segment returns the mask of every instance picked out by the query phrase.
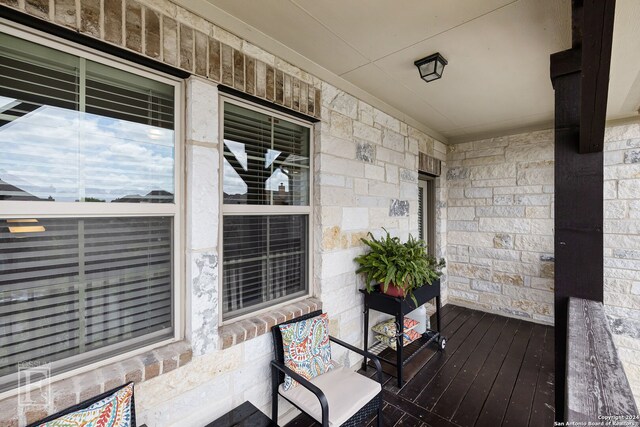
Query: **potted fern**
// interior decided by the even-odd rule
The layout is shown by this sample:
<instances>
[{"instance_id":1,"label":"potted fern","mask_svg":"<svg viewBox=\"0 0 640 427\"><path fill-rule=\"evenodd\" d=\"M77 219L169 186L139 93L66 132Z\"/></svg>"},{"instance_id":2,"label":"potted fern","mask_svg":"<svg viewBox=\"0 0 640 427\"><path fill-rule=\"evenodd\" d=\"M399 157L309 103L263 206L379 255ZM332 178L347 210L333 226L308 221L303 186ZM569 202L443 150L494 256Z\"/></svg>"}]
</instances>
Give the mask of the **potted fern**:
<instances>
[{"instance_id":1,"label":"potted fern","mask_svg":"<svg viewBox=\"0 0 640 427\"><path fill-rule=\"evenodd\" d=\"M386 235L377 240L372 233L368 233L368 238L360 239L370 250L366 253L355 258L360 267L356 270L356 274L364 274L366 291L370 293L377 289L391 296L403 298L410 297L417 307L418 304L413 294L414 290L419 288L426 284L430 284L441 276L445 263L444 259L438 260L427 253L427 246L425 242L410 235L407 241L403 243L398 237L392 237L388 231L384 229Z\"/></svg>"}]
</instances>

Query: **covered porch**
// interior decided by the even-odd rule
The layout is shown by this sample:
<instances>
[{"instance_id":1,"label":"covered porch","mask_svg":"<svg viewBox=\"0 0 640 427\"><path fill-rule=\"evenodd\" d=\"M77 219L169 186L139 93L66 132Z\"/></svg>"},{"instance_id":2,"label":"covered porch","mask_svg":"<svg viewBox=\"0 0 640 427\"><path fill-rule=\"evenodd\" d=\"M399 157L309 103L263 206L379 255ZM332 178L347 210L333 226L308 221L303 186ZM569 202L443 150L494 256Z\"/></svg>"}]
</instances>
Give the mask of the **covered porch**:
<instances>
[{"instance_id":1,"label":"covered porch","mask_svg":"<svg viewBox=\"0 0 640 427\"><path fill-rule=\"evenodd\" d=\"M446 427L487 426L542 426L553 425L555 415L554 406L554 331L552 327L448 304L443 310L443 333L449 338L445 353L432 349L424 350L425 355L415 359L407 368L410 378L404 387L399 389L392 375L385 374L383 390L384 403L383 414L385 426L442 426ZM300 415L289 423L286 427L309 427L317 425L315 420L306 415ZM374 370L370 368L363 374L373 376ZM376 426L376 420L371 420L369 426Z\"/></svg>"},{"instance_id":2,"label":"covered porch","mask_svg":"<svg viewBox=\"0 0 640 427\"><path fill-rule=\"evenodd\" d=\"M640 388L640 31L640 5L633 1L488 0L479 2L412 1L407 4L309 1L151 0L0 0L0 389L0 427L23 427L133 383L137 424L152 427L203 427L246 403L284 427L309 427L320 423L281 398L273 416L273 327L320 310L327 314L327 334L361 350L372 350L381 339L363 320L365 280L355 259L371 250L361 239L388 234L404 242L412 235L426 242L428 255L447 262L438 279L441 323L429 302L419 322L447 337L443 351L434 342L414 353L409 343L404 385L399 387L393 366L383 364L382 426L546 426L573 421L636 423ZM371 363L364 369L362 356L334 344L329 355L343 369L376 379ZM434 53L440 61L429 74L416 67ZM369 326L391 318L377 312ZM381 351L394 356L389 339ZM362 425L377 426L373 414Z\"/></svg>"}]
</instances>

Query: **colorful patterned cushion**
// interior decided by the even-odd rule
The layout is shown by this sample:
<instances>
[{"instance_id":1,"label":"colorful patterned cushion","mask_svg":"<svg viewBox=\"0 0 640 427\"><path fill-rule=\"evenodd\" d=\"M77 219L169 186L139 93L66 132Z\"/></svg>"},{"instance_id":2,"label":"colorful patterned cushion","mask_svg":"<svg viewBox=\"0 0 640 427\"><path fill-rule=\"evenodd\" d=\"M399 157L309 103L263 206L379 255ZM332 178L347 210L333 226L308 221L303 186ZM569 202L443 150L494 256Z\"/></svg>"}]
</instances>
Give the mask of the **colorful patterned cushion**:
<instances>
[{"instance_id":1,"label":"colorful patterned cushion","mask_svg":"<svg viewBox=\"0 0 640 427\"><path fill-rule=\"evenodd\" d=\"M87 407L65 415L50 421L40 424L40 427L74 427L78 426L87 427L132 427L132 416L131 405L133 393L133 383L131 383L103 399L96 402Z\"/></svg>"},{"instance_id":2,"label":"colorful patterned cushion","mask_svg":"<svg viewBox=\"0 0 640 427\"><path fill-rule=\"evenodd\" d=\"M284 362L286 366L307 379L311 379L325 373L334 367L331 361L331 349L329 339L329 328L327 313L309 319L279 326L282 335L284 354ZM284 390L288 390L299 384L287 374L284 383Z\"/></svg>"},{"instance_id":3,"label":"colorful patterned cushion","mask_svg":"<svg viewBox=\"0 0 640 427\"><path fill-rule=\"evenodd\" d=\"M371 329L379 334L384 335L388 337L395 337L397 333L396 323L394 318L393 318L376 325L371 328ZM414 328L420 323L415 320L408 317L404 317L404 330L405 332Z\"/></svg>"},{"instance_id":4,"label":"colorful patterned cushion","mask_svg":"<svg viewBox=\"0 0 640 427\"><path fill-rule=\"evenodd\" d=\"M395 351L397 347L397 341L395 337L390 337L383 335L376 335L376 339L385 345L389 347ZM421 334L413 330L409 330L404 333L403 336L404 337L403 346L405 346L418 339L421 337Z\"/></svg>"}]
</instances>

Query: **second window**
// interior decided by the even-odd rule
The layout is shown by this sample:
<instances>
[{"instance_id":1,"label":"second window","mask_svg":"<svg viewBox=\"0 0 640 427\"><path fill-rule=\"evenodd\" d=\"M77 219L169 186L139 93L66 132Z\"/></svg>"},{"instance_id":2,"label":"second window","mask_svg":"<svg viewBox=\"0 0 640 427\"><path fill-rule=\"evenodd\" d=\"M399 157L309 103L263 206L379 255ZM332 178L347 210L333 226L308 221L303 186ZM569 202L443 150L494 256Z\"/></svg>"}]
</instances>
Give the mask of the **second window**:
<instances>
[{"instance_id":1,"label":"second window","mask_svg":"<svg viewBox=\"0 0 640 427\"><path fill-rule=\"evenodd\" d=\"M309 242L311 206L311 125L271 114L253 107L239 105L236 101L225 99L223 103L223 154L222 158L223 182L222 273L223 277L222 308L223 320L237 318L283 302L308 295L310 262Z\"/></svg>"}]
</instances>

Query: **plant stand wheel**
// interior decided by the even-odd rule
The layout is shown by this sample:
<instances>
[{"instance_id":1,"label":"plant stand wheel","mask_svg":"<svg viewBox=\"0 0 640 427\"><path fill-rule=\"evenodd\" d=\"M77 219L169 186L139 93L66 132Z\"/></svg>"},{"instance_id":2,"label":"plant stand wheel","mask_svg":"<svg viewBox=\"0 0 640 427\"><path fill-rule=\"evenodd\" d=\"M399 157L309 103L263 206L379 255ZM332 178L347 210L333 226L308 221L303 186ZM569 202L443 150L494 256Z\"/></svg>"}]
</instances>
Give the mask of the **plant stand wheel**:
<instances>
[{"instance_id":1,"label":"plant stand wheel","mask_svg":"<svg viewBox=\"0 0 640 427\"><path fill-rule=\"evenodd\" d=\"M445 337L440 335L438 339L439 350L441 351L445 350L446 345L447 341Z\"/></svg>"}]
</instances>

